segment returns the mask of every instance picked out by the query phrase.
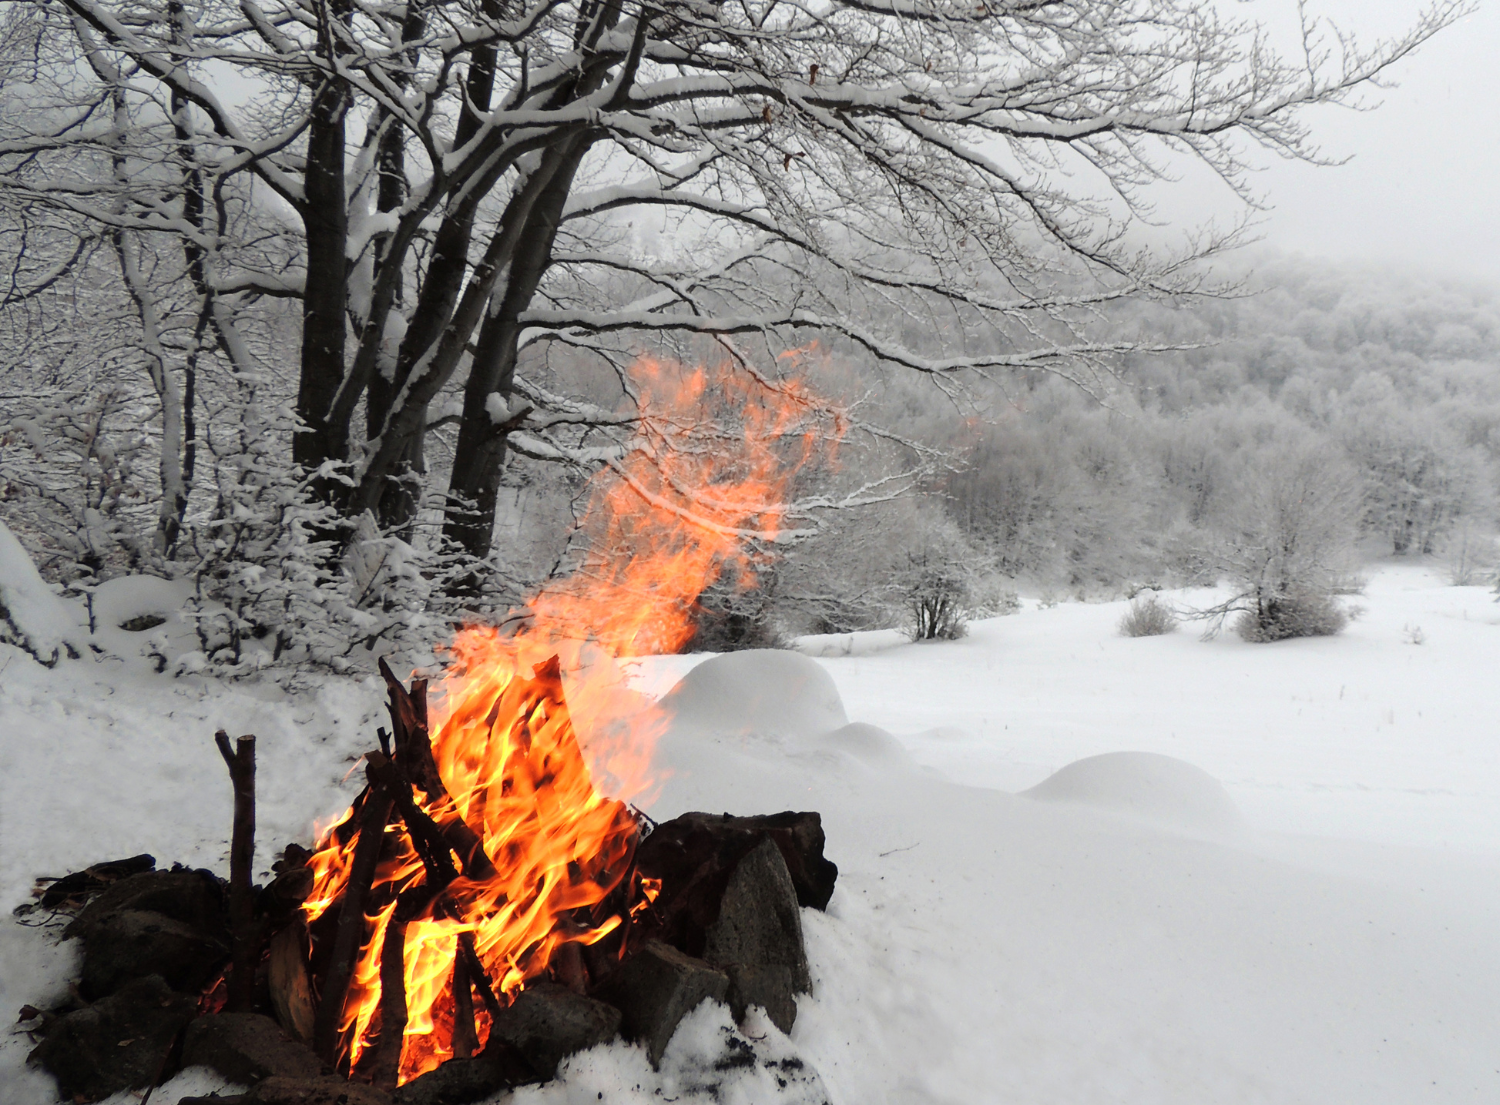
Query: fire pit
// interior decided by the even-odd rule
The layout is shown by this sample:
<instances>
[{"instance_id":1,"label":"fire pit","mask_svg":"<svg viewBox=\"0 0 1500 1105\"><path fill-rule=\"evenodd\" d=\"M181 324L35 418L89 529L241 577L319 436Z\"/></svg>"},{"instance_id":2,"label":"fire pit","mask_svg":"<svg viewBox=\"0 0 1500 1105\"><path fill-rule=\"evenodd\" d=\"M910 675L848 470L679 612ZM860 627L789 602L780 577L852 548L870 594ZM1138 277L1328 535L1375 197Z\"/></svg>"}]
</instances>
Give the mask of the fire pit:
<instances>
[{"instance_id":1,"label":"fire pit","mask_svg":"<svg viewBox=\"0 0 1500 1105\"><path fill-rule=\"evenodd\" d=\"M441 720L429 728L426 682L404 686L384 664L392 728L365 757L366 787L313 851L289 845L267 886L249 885L254 826L254 737L216 737L234 783L235 810L229 881L202 871L155 871L150 856L102 866L50 884L41 903L53 909L85 903L66 933L84 941L83 977L74 1009L29 1010L41 1039L32 1059L54 1073L64 1096L81 1101L158 1083L180 1066L205 1065L252 1087L247 1102L309 1102L356 1087L370 1099L456 1104L553 1076L565 1056L621 1036L641 1043L656 1065L681 1020L704 1000L725 1001L740 1021L756 1006L786 1032L796 1017L795 995L811 988L798 909L827 905L838 869L823 856L823 831L815 812L748 817L691 813L657 825L623 802L600 795L576 738L556 657L520 671L521 651L477 633L461 641Z\"/></svg>"},{"instance_id":2,"label":"fire pit","mask_svg":"<svg viewBox=\"0 0 1500 1105\"><path fill-rule=\"evenodd\" d=\"M641 442L597 477L580 532L586 539L575 573L548 585L501 629L472 626L457 633L441 683L404 685L382 660L391 723L363 758L366 787L311 849L288 846L265 887L252 886L255 821L255 738L215 737L234 784L234 827L228 884L205 871L156 871L150 857L89 869L45 888L42 905L82 907L66 932L84 942L83 978L70 1007L26 1011L40 1040L32 1059L55 1074L65 1097L91 1101L125 1087L153 1086L177 1067L205 1064L252 1088L252 1102L378 1101L463 1103L511 1085L551 1078L565 1056L624 1034L657 1063L682 1018L706 1000L725 1001L739 1020L756 1006L785 1031L796 1016L795 995L810 988L798 907L824 908L835 880L818 814L789 812L761 818L689 814L657 826L627 802L651 793L652 723L619 708L619 684L591 677L592 659L676 652L694 636L697 596L730 565L741 586L753 582L757 557L749 548L782 533L788 488L800 469L831 454L845 425L815 429L827 411L799 388L643 360L638 366ZM728 413L704 442L685 431L710 390ZM588 717L586 749L575 730L575 717Z\"/></svg>"}]
</instances>

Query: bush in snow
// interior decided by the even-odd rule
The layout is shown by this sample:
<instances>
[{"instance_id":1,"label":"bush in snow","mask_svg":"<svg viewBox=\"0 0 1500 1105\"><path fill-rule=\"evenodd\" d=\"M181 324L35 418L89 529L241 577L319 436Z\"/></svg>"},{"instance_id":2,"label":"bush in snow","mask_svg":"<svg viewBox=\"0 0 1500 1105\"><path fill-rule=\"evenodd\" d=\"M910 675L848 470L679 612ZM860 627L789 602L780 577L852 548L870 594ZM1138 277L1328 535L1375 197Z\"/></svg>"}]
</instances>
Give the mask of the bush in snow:
<instances>
[{"instance_id":1,"label":"bush in snow","mask_svg":"<svg viewBox=\"0 0 1500 1105\"><path fill-rule=\"evenodd\" d=\"M1207 555L1219 574L1229 580L1234 593L1225 601L1193 616L1211 620L1211 635L1230 613L1240 614L1235 629L1247 640L1259 642L1338 633L1349 620L1335 597L1359 589L1353 573L1355 535L1361 508L1361 489L1357 477L1340 454L1303 438L1271 437L1240 456L1237 497Z\"/></svg>"},{"instance_id":2,"label":"bush in snow","mask_svg":"<svg viewBox=\"0 0 1500 1105\"><path fill-rule=\"evenodd\" d=\"M1255 606L1241 612L1235 623L1235 630L1246 642L1261 643L1298 637L1329 636L1339 633L1350 622L1350 614L1342 608L1335 597L1326 591L1261 593L1254 597Z\"/></svg>"},{"instance_id":3,"label":"bush in snow","mask_svg":"<svg viewBox=\"0 0 1500 1105\"><path fill-rule=\"evenodd\" d=\"M772 619L775 594L775 572L770 570L758 571L754 579L741 579L738 572L731 570L727 577L714 582L699 596L693 614L694 634L681 650L685 653L700 652L725 652L784 647L785 641Z\"/></svg>"},{"instance_id":4,"label":"bush in snow","mask_svg":"<svg viewBox=\"0 0 1500 1105\"><path fill-rule=\"evenodd\" d=\"M906 554L906 562L899 586L906 616L904 630L912 640L956 639L966 635L970 602L976 575L975 555L970 545L951 523L934 525L923 533Z\"/></svg>"},{"instance_id":5,"label":"bush in snow","mask_svg":"<svg viewBox=\"0 0 1500 1105\"><path fill-rule=\"evenodd\" d=\"M1449 533L1445 551L1446 566L1450 581L1455 586L1478 586L1493 575L1497 563L1497 540L1491 529L1465 517Z\"/></svg>"},{"instance_id":6,"label":"bush in snow","mask_svg":"<svg viewBox=\"0 0 1500 1105\"><path fill-rule=\"evenodd\" d=\"M76 613L68 603L54 595L42 579L31 559L4 522L0 520L0 641L20 647L40 663L50 667L64 655L76 658L80 655L82 633Z\"/></svg>"},{"instance_id":7,"label":"bush in snow","mask_svg":"<svg viewBox=\"0 0 1500 1105\"><path fill-rule=\"evenodd\" d=\"M1124 636L1132 638L1167 634L1175 630L1178 620L1175 610L1155 593L1143 599L1137 597L1119 622L1119 632Z\"/></svg>"}]
</instances>

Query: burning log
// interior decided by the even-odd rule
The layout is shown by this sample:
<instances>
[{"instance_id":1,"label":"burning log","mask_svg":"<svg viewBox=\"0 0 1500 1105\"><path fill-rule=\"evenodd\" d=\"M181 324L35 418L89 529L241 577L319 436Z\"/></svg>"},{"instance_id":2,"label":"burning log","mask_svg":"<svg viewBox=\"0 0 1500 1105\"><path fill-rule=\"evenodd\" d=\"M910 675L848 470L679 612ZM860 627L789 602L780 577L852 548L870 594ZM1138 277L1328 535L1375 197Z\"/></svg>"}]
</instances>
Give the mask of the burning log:
<instances>
[{"instance_id":1,"label":"burning log","mask_svg":"<svg viewBox=\"0 0 1500 1105\"><path fill-rule=\"evenodd\" d=\"M386 787L372 783L361 810L354 856L345 887L331 961L324 979L322 992L314 1024L314 1050L326 1062L337 1065L338 1036L345 998L364 936L366 924L365 909L384 840L384 832L395 797Z\"/></svg>"},{"instance_id":2,"label":"burning log","mask_svg":"<svg viewBox=\"0 0 1500 1105\"><path fill-rule=\"evenodd\" d=\"M427 680L414 678L410 694L401 684L384 660L379 659L379 668L388 686L396 766L402 775L425 793L429 804L439 809L452 809L453 803L434 762L427 722L426 696ZM460 857L466 876L476 879L493 877L494 867L478 835L454 810L439 830L450 848ZM413 805L408 787L406 794L408 805Z\"/></svg>"},{"instance_id":3,"label":"burning log","mask_svg":"<svg viewBox=\"0 0 1500 1105\"><path fill-rule=\"evenodd\" d=\"M466 959L461 945L456 944L450 984L454 1002L452 1052L455 1059L468 1059L480 1049L475 1023L473 1003L473 991Z\"/></svg>"},{"instance_id":4,"label":"burning log","mask_svg":"<svg viewBox=\"0 0 1500 1105\"><path fill-rule=\"evenodd\" d=\"M259 950L258 929L254 920L254 892L252 884L255 825L255 738L252 734L239 737L232 750L227 733L221 729L215 735L215 742L229 770L234 796L234 807L230 865L229 921L233 947L233 969L230 977L228 1007L235 1011L249 1011L253 1002L255 985L254 972Z\"/></svg>"}]
</instances>

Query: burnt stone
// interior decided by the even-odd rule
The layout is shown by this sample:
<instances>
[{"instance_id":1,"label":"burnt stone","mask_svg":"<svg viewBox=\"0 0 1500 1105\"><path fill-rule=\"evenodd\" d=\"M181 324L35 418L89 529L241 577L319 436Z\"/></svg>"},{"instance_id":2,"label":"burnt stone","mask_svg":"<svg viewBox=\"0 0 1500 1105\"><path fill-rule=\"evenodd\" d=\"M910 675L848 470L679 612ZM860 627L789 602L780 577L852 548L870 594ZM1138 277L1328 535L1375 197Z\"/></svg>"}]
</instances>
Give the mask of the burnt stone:
<instances>
[{"instance_id":1,"label":"burnt stone","mask_svg":"<svg viewBox=\"0 0 1500 1105\"><path fill-rule=\"evenodd\" d=\"M154 871L130 876L112 884L95 896L65 931L65 937L86 935L89 928L108 915L124 911L135 911L157 913L198 930L208 936L222 939L228 937L225 884L209 871L178 868L168 871Z\"/></svg>"},{"instance_id":2,"label":"burnt stone","mask_svg":"<svg viewBox=\"0 0 1500 1105\"><path fill-rule=\"evenodd\" d=\"M704 958L709 964L724 968L730 977L730 1006L738 1020L752 1003L764 1006L773 1022L784 1031L790 1031L796 1016L794 994L810 992L811 984L796 895L779 849L769 838L744 857L728 880L717 917L706 933Z\"/></svg>"},{"instance_id":3,"label":"burnt stone","mask_svg":"<svg viewBox=\"0 0 1500 1105\"><path fill-rule=\"evenodd\" d=\"M277 1075L265 1079L254 1086L249 1093L236 1100L242 1105L391 1105L392 1099L388 1093L369 1085L349 1082L341 1078L296 1078ZM221 1102L227 1099L206 1098L196 1100L200 1102Z\"/></svg>"},{"instance_id":4,"label":"burnt stone","mask_svg":"<svg viewBox=\"0 0 1500 1105\"><path fill-rule=\"evenodd\" d=\"M819 813L787 811L779 814L745 817L692 812L658 825L638 848L637 863L644 876L664 879L664 895L673 889L669 884L716 873L724 875L747 853L767 837L776 842L791 877L799 905L823 910L831 898L837 875L837 866L823 856L825 840Z\"/></svg>"},{"instance_id":5,"label":"burnt stone","mask_svg":"<svg viewBox=\"0 0 1500 1105\"><path fill-rule=\"evenodd\" d=\"M270 1017L251 1013L223 1013L215 1016L200 1017L189 1026L185 1038L182 1061L184 1066L208 1066L233 1083L252 1085L275 1075L307 1080L333 1076L335 1072L321 1061L311 1050L294 1040Z\"/></svg>"},{"instance_id":6,"label":"burnt stone","mask_svg":"<svg viewBox=\"0 0 1500 1105\"><path fill-rule=\"evenodd\" d=\"M84 934L84 952L80 991L90 1001L109 995L133 979L157 975L175 990L199 992L229 956L228 944L204 934L201 930L159 913L127 910L92 918Z\"/></svg>"},{"instance_id":7,"label":"burnt stone","mask_svg":"<svg viewBox=\"0 0 1500 1105\"><path fill-rule=\"evenodd\" d=\"M600 995L622 1011L621 1031L626 1037L644 1043L651 1063L656 1067L682 1019L705 999L724 1001L730 988L730 977L701 960L689 956L659 941L650 941L610 977Z\"/></svg>"},{"instance_id":8,"label":"burnt stone","mask_svg":"<svg viewBox=\"0 0 1500 1105\"><path fill-rule=\"evenodd\" d=\"M313 889L316 876L311 868L295 867L280 872L257 894L254 909L255 915L269 918L275 924L281 924L294 917Z\"/></svg>"},{"instance_id":9,"label":"burnt stone","mask_svg":"<svg viewBox=\"0 0 1500 1105\"><path fill-rule=\"evenodd\" d=\"M108 861L93 865L83 871L72 873L52 882L40 896L40 904L44 909L54 910L82 905L87 897L124 878L155 869L155 858L148 853L120 860Z\"/></svg>"},{"instance_id":10,"label":"burnt stone","mask_svg":"<svg viewBox=\"0 0 1500 1105\"><path fill-rule=\"evenodd\" d=\"M396 1105L468 1105L491 1096L501 1090L542 1080L520 1053L499 1041L493 1041L480 1056L450 1060L396 1090L393 1096Z\"/></svg>"},{"instance_id":11,"label":"burnt stone","mask_svg":"<svg viewBox=\"0 0 1500 1105\"><path fill-rule=\"evenodd\" d=\"M491 1037L515 1048L544 1079L553 1077L561 1061L569 1055L613 1039L619 1030L621 1011L603 1002L577 994L554 982L539 982L522 991L511 1005L501 1010L491 1029Z\"/></svg>"},{"instance_id":12,"label":"burnt stone","mask_svg":"<svg viewBox=\"0 0 1500 1105\"><path fill-rule=\"evenodd\" d=\"M750 1006L757 1005L765 1009L770 1021L784 1032L789 1033L794 1025L797 1012L795 996L794 968L781 964L769 964L750 966L742 964L731 964L726 967L729 983L727 1000L735 1020L742 1022Z\"/></svg>"},{"instance_id":13,"label":"burnt stone","mask_svg":"<svg viewBox=\"0 0 1500 1105\"><path fill-rule=\"evenodd\" d=\"M196 1000L175 992L157 975L131 981L109 997L56 1019L48 1028L45 1039L31 1052L27 1062L43 1067L55 1077L63 1100L94 1101L126 1089L146 1087L161 1073L168 1076L175 1066L170 1057L180 1031L196 1015Z\"/></svg>"}]
</instances>

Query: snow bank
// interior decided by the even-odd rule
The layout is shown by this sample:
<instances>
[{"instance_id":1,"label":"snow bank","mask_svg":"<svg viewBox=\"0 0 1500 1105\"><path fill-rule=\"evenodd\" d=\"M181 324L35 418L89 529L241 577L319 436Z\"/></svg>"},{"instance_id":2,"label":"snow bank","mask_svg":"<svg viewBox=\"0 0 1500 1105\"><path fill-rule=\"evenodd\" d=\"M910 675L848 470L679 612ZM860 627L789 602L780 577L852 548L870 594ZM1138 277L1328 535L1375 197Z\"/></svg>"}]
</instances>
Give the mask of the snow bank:
<instances>
[{"instance_id":1,"label":"snow bank","mask_svg":"<svg viewBox=\"0 0 1500 1105\"><path fill-rule=\"evenodd\" d=\"M786 737L814 737L840 728L849 723L841 697L829 673L814 660L794 652L762 649L720 655L696 665L660 702L678 734L691 732Z\"/></svg>"},{"instance_id":2,"label":"snow bank","mask_svg":"<svg viewBox=\"0 0 1500 1105\"><path fill-rule=\"evenodd\" d=\"M1221 836L1238 834L1246 829L1244 818L1223 786L1205 771L1180 759L1154 753L1121 751L1093 756L1067 765L1022 795L1039 801L1081 804L1128 815L1187 831Z\"/></svg>"},{"instance_id":3,"label":"snow bank","mask_svg":"<svg viewBox=\"0 0 1500 1105\"><path fill-rule=\"evenodd\" d=\"M0 520L0 641L19 646L41 663L50 666L64 655L79 656L85 651L86 630L82 611L55 595L42 579L30 557L4 522Z\"/></svg>"},{"instance_id":4,"label":"snow bank","mask_svg":"<svg viewBox=\"0 0 1500 1105\"><path fill-rule=\"evenodd\" d=\"M661 688L674 721L657 748L667 778L646 812L661 820L688 810L819 810L840 878L827 912L802 911L814 985L788 1038L762 1023L734 1033L720 1007L702 1006L656 1073L638 1048L620 1042L573 1058L559 1083L520 1092L519 1105L709 1103L709 1081L734 1105L798 1105L824 1091L831 1105L1454 1105L1500 1101L1494 1025L1500 1024L1500 761L1491 714L1500 617L1488 594L1389 569L1371 579L1365 616L1339 639L1268 646L1115 635L1123 604L1063 605L978 624L967 640L818 660L786 653L636 660L636 687ZM231 796L212 730L260 735L258 878L281 843L311 837L310 817L336 814L361 785L356 760L384 718L381 682L336 680L295 698L268 687L171 678L113 663L44 667L13 663L0 681L0 910L25 899L31 879L136 851L226 870ZM39 930L0 924L0 1012L61 990L76 952ZM1224 785L1258 830L1231 837L1181 831L1181 819L1218 793L1186 764L1114 753L1124 746L1197 763ZM46 1105L49 1083L23 1068L27 1039L0 1032L0 1104ZM1122 793L1157 818L1105 815ZM1063 801L1016 796L1051 775ZM908 769L896 745L950 779ZM1469 849L1419 846L1450 833ZM1423 626L1426 644L1405 644L1406 623ZM1307 840L1308 831L1368 841Z\"/></svg>"}]
</instances>

